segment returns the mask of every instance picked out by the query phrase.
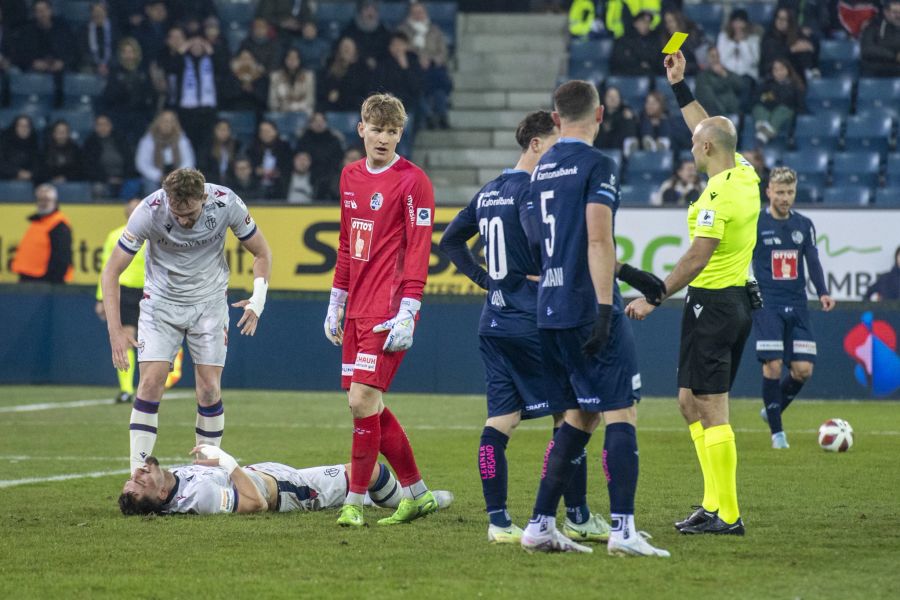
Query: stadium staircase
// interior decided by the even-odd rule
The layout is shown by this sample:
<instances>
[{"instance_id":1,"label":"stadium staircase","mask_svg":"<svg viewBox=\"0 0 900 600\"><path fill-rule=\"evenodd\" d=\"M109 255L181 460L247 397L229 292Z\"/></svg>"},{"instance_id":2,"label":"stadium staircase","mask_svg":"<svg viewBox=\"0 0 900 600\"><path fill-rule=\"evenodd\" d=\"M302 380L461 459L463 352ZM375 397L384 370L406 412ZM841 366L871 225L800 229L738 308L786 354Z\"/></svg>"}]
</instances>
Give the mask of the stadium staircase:
<instances>
[{"instance_id":1,"label":"stadium staircase","mask_svg":"<svg viewBox=\"0 0 900 600\"><path fill-rule=\"evenodd\" d=\"M425 169L433 182L437 205L465 205L482 185L499 174L502 169L515 166L519 152L514 137L515 128L526 112L551 107L552 93L566 58L566 23L564 15L486 14L458 14L456 67L453 73L454 86L449 130L422 131L417 137L413 160Z\"/></svg>"}]
</instances>

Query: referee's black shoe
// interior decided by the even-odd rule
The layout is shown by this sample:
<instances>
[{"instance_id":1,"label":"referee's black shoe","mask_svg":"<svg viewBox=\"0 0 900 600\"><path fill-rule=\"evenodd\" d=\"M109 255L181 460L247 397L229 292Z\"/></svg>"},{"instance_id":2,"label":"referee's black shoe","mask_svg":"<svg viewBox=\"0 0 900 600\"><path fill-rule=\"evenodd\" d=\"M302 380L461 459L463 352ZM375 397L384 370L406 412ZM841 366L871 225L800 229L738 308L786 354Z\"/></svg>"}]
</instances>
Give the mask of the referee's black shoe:
<instances>
[{"instance_id":1,"label":"referee's black shoe","mask_svg":"<svg viewBox=\"0 0 900 600\"><path fill-rule=\"evenodd\" d=\"M680 531L685 527L694 527L716 519L717 511L708 511L701 506L696 505L691 507L695 509L693 513L683 520L679 521L674 524L675 528Z\"/></svg>"},{"instance_id":2,"label":"referee's black shoe","mask_svg":"<svg viewBox=\"0 0 900 600\"><path fill-rule=\"evenodd\" d=\"M684 534L703 534L726 535L734 535L743 536L745 533L744 525L740 516L735 522L730 524L725 522L716 515L714 519L699 525L693 526L687 526L679 530Z\"/></svg>"}]
</instances>

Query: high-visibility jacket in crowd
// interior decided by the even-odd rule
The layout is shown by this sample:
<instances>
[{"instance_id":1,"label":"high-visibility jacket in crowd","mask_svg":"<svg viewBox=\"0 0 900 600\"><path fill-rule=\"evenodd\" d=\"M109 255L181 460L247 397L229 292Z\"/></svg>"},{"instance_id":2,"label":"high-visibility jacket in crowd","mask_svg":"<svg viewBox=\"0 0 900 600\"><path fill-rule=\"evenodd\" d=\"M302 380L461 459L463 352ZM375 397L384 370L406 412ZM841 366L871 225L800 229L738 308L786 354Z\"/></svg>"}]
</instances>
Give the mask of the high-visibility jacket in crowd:
<instances>
[{"instance_id":1,"label":"high-visibility jacket in crowd","mask_svg":"<svg viewBox=\"0 0 900 600\"><path fill-rule=\"evenodd\" d=\"M69 220L62 212L56 210L46 215L35 214L29 217L31 224L25 233L17 248L11 267L12 271L29 278L61 283L71 281L74 275L72 262L71 227ZM58 247L54 247L52 236L59 240Z\"/></svg>"}]
</instances>

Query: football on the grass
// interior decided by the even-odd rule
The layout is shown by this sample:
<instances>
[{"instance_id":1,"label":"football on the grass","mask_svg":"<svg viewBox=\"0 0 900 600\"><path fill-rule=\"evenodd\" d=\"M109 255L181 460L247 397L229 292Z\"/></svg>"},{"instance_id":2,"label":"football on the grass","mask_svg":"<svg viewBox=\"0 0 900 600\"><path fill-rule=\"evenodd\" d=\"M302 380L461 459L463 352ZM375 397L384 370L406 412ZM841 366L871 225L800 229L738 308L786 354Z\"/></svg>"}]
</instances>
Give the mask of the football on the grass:
<instances>
[{"instance_id":1,"label":"football on the grass","mask_svg":"<svg viewBox=\"0 0 900 600\"><path fill-rule=\"evenodd\" d=\"M850 424L846 420L834 418L828 420L820 426L819 431L818 440L819 444L824 450L834 452L844 452L850 449L853 444L853 430Z\"/></svg>"}]
</instances>

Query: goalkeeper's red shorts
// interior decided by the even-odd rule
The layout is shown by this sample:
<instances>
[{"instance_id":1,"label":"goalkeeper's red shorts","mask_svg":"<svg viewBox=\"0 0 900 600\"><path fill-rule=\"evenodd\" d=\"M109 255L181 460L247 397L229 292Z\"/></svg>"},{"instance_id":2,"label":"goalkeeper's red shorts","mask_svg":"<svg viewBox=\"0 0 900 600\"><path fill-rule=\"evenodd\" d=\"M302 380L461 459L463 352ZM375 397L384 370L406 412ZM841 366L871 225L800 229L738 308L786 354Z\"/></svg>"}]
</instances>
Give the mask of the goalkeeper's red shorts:
<instances>
[{"instance_id":1,"label":"goalkeeper's red shorts","mask_svg":"<svg viewBox=\"0 0 900 600\"><path fill-rule=\"evenodd\" d=\"M351 382L361 383L387 392L406 352L385 352L383 348L389 332L373 333L372 329L385 320L382 319L360 318L358 319L346 319L342 348L342 389L349 389Z\"/></svg>"}]
</instances>

